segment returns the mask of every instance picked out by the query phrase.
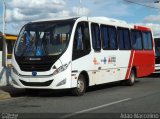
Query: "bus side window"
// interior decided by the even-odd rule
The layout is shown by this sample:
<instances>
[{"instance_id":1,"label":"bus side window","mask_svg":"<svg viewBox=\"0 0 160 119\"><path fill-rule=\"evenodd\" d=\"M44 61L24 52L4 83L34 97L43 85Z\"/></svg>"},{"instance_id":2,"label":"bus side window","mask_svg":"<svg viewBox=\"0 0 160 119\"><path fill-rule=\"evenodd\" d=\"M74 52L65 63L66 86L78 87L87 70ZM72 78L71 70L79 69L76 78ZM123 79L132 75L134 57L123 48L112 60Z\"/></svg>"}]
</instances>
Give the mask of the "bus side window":
<instances>
[{"instance_id":1,"label":"bus side window","mask_svg":"<svg viewBox=\"0 0 160 119\"><path fill-rule=\"evenodd\" d=\"M83 40L84 48L83 46L84 50L86 50L90 51L91 50L90 37L89 32L89 28L88 24L86 24L87 26L82 30L83 34Z\"/></svg>"},{"instance_id":2,"label":"bus side window","mask_svg":"<svg viewBox=\"0 0 160 119\"><path fill-rule=\"evenodd\" d=\"M119 49L122 50L130 50L131 48L131 46L129 34L129 29L128 28L124 28L118 27L117 30L118 37L118 41Z\"/></svg>"},{"instance_id":3,"label":"bus side window","mask_svg":"<svg viewBox=\"0 0 160 119\"><path fill-rule=\"evenodd\" d=\"M145 31L142 32L143 42L144 50L152 50L152 37L150 32L143 32Z\"/></svg>"},{"instance_id":4,"label":"bus side window","mask_svg":"<svg viewBox=\"0 0 160 119\"><path fill-rule=\"evenodd\" d=\"M96 51L100 51L101 49L101 43L100 32L100 28L98 24L94 23L92 23L91 26L92 40L93 49Z\"/></svg>"},{"instance_id":5,"label":"bus side window","mask_svg":"<svg viewBox=\"0 0 160 119\"><path fill-rule=\"evenodd\" d=\"M82 37L82 30L80 25L78 24L77 28L75 32L74 45L74 50L83 50L83 46Z\"/></svg>"},{"instance_id":6,"label":"bus side window","mask_svg":"<svg viewBox=\"0 0 160 119\"><path fill-rule=\"evenodd\" d=\"M152 50L153 49L152 36L151 32L148 32L148 40L149 46L149 50Z\"/></svg>"},{"instance_id":7,"label":"bus side window","mask_svg":"<svg viewBox=\"0 0 160 119\"><path fill-rule=\"evenodd\" d=\"M124 39L125 49L127 50L131 50L131 44L130 37L130 33L129 29L125 29L124 32Z\"/></svg>"},{"instance_id":8,"label":"bus side window","mask_svg":"<svg viewBox=\"0 0 160 119\"><path fill-rule=\"evenodd\" d=\"M142 50L142 36L140 31L136 30L131 30L132 46L132 48L135 50Z\"/></svg>"},{"instance_id":9,"label":"bus side window","mask_svg":"<svg viewBox=\"0 0 160 119\"><path fill-rule=\"evenodd\" d=\"M81 22L79 23L78 23L75 33L73 45L73 59L76 59L84 56L90 53L91 49L90 40L89 30L89 26L88 22Z\"/></svg>"},{"instance_id":10,"label":"bus side window","mask_svg":"<svg viewBox=\"0 0 160 119\"><path fill-rule=\"evenodd\" d=\"M125 49L124 40L124 36L122 28L119 28L118 26L117 31L118 37L118 41L119 49L121 50Z\"/></svg>"},{"instance_id":11,"label":"bus side window","mask_svg":"<svg viewBox=\"0 0 160 119\"><path fill-rule=\"evenodd\" d=\"M110 48L109 45L110 47L109 43L110 45L109 40L110 42L109 37L108 26L104 25L101 25L100 27L101 31L102 45L103 50L106 50Z\"/></svg>"},{"instance_id":12,"label":"bus side window","mask_svg":"<svg viewBox=\"0 0 160 119\"><path fill-rule=\"evenodd\" d=\"M110 50L116 50L117 48L116 35L116 28L113 26L112 26L108 27L110 41Z\"/></svg>"}]
</instances>

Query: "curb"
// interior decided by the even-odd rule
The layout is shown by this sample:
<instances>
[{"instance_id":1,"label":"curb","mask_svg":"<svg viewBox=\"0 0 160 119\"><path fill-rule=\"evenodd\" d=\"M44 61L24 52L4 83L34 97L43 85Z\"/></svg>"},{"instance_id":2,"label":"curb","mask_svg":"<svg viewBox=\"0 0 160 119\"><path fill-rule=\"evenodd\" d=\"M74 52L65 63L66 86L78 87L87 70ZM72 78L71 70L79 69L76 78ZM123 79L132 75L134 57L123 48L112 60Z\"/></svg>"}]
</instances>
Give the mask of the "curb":
<instances>
[{"instance_id":1,"label":"curb","mask_svg":"<svg viewBox=\"0 0 160 119\"><path fill-rule=\"evenodd\" d=\"M0 90L0 100L8 99L12 97L11 96L9 92L7 92Z\"/></svg>"},{"instance_id":2,"label":"curb","mask_svg":"<svg viewBox=\"0 0 160 119\"><path fill-rule=\"evenodd\" d=\"M25 90L23 89L18 89L14 88L11 86L3 86L5 87L0 87L0 100L2 100L9 99L15 97L13 98L24 96L25 92Z\"/></svg>"}]
</instances>

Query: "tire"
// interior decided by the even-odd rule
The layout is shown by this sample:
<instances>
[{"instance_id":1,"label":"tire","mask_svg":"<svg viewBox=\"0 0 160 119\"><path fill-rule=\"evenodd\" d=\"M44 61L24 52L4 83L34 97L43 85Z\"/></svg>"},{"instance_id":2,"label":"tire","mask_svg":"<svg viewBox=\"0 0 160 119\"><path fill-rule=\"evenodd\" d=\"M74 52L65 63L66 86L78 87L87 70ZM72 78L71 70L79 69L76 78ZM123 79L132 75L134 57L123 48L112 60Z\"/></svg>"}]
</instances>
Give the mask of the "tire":
<instances>
[{"instance_id":1,"label":"tire","mask_svg":"<svg viewBox=\"0 0 160 119\"><path fill-rule=\"evenodd\" d=\"M77 82L77 87L72 90L72 94L75 96L80 96L84 95L84 94L86 90L86 82L85 77L81 74L80 74L78 79Z\"/></svg>"},{"instance_id":2,"label":"tire","mask_svg":"<svg viewBox=\"0 0 160 119\"><path fill-rule=\"evenodd\" d=\"M135 84L136 78L136 74L134 70L131 70L131 72L128 80L126 80L126 85L129 86L133 86Z\"/></svg>"}]
</instances>

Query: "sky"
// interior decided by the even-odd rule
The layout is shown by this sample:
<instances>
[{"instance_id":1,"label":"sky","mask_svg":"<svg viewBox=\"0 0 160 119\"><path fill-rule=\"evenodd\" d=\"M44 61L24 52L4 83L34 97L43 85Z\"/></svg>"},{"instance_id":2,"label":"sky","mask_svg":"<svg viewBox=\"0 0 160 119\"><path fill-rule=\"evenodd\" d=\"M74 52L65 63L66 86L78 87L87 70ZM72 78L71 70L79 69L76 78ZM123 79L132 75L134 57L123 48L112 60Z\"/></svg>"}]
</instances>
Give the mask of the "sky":
<instances>
[{"instance_id":1,"label":"sky","mask_svg":"<svg viewBox=\"0 0 160 119\"><path fill-rule=\"evenodd\" d=\"M134 24L143 25L147 26L153 29L154 36L160 35L160 3L153 3L157 0L81 0L82 4L80 6L79 0L6 0L6 27L5 32L7 33L18 34L22 26L27 23L34 20L44 19L49 18L70 17L79 16L77 15L84 16L100 16L123 20L130 24ZM0 2L0 31L2 31L2 0ZM148 7L145 6L150 6Z\"/></svg>"}]
</instances>

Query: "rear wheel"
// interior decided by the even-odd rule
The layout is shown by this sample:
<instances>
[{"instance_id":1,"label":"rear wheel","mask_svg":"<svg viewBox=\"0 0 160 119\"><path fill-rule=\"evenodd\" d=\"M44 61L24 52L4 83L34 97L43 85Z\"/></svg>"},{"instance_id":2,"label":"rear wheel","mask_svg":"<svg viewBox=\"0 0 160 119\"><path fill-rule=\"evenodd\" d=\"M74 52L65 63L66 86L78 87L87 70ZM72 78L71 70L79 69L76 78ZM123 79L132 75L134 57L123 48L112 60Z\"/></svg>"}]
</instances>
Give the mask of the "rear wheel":
<instances>
[{"instance_id":1,"label":"rear wheel","mask_svg":"<svg viewBox=\"0 0 160 119\"><path fill-rule=\"evenodd\" d=\"M129 86L133 86L135 84L136 78L136 74L134 70L131 70L131 72L128 80L126 80L126 84Z\"/></svg>"},{"instance_id":2,"label":"rear wheel","mask_svg":"<svg viewBox=\"0 0 160 119\"><path fill-rule=\"evenodd\" d=\"M86 89L86 82L85 77L81 74L80 74L78 79L77 82L77 87L72 90L72 94L76 96L81 96L85 93Z\"/></svg>"}]
</instances>

